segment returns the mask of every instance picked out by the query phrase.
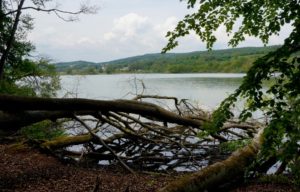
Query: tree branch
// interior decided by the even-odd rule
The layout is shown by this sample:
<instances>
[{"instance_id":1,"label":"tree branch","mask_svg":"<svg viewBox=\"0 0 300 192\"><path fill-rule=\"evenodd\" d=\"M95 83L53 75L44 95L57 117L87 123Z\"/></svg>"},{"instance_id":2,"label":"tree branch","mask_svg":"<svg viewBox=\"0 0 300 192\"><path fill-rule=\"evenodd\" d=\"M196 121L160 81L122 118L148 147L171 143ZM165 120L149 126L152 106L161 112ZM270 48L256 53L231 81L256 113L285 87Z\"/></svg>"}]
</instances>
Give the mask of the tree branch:
<instances>
[{"instance_id":1,"label":"tree branch","mask_svg":"<svg viewBox=\"0 0 300 192\"><path fill-rule=\"evenodd\" d=\"M26 6L28 7L24 7L20 10L34 10L39 11L46 12L50 13L51 12L59 13L72 15L85 14L93 14L97 12L97 8L95 7L82 6L79 11L69 11L61 10L56 8L46 9L40 7ZM4 14L5 16L8 15L16 13L19 10L13 10Z\"/></svg>"},{"instance_id":2,"label":"tree branch","mask_svg":"<svg viewBox=\"0 0 300 192\"><path fill-rule=\"evenodd\" d=\"M123 162L123 161L111 148L100 138L102 137L100 137L93 132L92 131L92 130L88 125L75 115L74 114L73 118L82 124L88 131L92 137L96 139L106 148L113 154L115 158L117 158L119 162L123 165L123 167L133 174L135 174L135 172Z\"/></svg>"}]
</instances>

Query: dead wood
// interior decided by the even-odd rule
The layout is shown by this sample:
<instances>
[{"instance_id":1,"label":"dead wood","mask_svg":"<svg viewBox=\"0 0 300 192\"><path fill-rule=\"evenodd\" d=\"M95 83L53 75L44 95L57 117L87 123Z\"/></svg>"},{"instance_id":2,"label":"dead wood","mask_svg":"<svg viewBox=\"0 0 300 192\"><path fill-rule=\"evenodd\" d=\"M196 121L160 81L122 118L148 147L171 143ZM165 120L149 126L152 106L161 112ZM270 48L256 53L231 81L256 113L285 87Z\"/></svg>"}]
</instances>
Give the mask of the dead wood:
<instances>
[{"instance_id":1,"label":"dead wood","mask_svg":"<svg viewBox=\"0 0 300 192\"><path fill-rule=\"evenodd\" d=\"M0 130L10 130L15 131L24 126L47 119L54 121L67 118L63 126L72 128L68 131L74 134L65 136L49 141L36 141L42 149L46 149L57 156L80 161L87 159L91 160L96 164L100 161L106 160L110 164L118 162L124 165L128 166L128 170L134 168L142 170L167 170L180 168L190 170L197 170L206 166L209 162L213 162L224 159L230 154L219 149L219 145L223 142L251 138L257 131L260 126L259 124L247 123L242 124L235 121L229 121L224 126L217 134L206 135L199 137L199 133L205 133L202 127L203 123L210 121L210 115L202 110L194 107L185 101L180 102L174 98L153 96L152 98L165 99L173 99L177 105L175 110L167 110L161 107L151 103L141 101L125 100L116 100L110 101L83 99L70 99L36 98L4 95L0 95ZM140 95L138 99L143 99ZM148 99L152 96L146 96Z\"/></svg>"},{"instance_id":2,"label":"dead wood","mask_svg":"<svg viewBox=\"0 0 300 192\"><path fill-rule=\"evenodd\" d=\"M6 95L0 94L0 110L3 111L12 113L20 111L67 111L94 111L99 112L106 113L110 111L137 114L164 122L167 121L171 123L175 123L187 126L197 127L198 128L202 126L202 122L194 119L189 119L173 113L151 103L129 100L120 100L106 101L102 100L80 99L68 99L46 98L40 98L26 97Z\"/></svg>"}]
</instances>

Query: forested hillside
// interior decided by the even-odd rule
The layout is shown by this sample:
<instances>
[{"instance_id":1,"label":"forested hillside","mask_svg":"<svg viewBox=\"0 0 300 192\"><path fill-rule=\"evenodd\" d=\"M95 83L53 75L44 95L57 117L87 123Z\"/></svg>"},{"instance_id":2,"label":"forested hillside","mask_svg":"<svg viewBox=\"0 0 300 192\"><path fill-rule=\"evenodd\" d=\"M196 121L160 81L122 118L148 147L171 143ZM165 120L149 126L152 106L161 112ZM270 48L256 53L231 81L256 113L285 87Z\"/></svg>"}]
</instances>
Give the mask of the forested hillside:
<instances>
[{"instance_id":1,"label":"forested hillside","mask_svg":"<svg viewBox=\"0 0 300 192\"><path fill-rule=\"evenodd\" d=\"M82 61L59 63L55 64L57 71L66 74L86 74L109 73L186 73L209 72L239 73L246 72L251 66L252 62L256 60L259 57L279 47L277 46L270 46L268 47L251 47L230 49L209 51L201 51L186 53L149 54L121 59L108 62L97 63Z\"/></svg>"},{"instance_id":2,"label":"forested hillside","mask_svg":"<svg viewBox=\"0 0 300 192\"><path fill-rule=\"evenodd\" d=\"M68 74L91 74L100 73L100 69L99 64L93 62L83 61L74 61L70 62L65 62L55 63L56 70L61 73Z\"/></svg>"}]
</instances>

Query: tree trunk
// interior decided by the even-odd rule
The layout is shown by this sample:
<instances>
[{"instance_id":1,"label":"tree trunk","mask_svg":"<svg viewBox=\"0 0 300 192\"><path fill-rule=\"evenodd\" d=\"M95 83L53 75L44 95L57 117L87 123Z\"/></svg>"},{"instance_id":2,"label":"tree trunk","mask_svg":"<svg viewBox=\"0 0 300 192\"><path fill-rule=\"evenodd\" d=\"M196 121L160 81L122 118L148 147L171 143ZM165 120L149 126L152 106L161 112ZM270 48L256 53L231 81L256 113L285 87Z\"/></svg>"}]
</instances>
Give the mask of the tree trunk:
<instances>
[{"instance_id":1,"label":"tree trunk","mask_svg":"<svg viewBox=\"0 0 300 192\"><path fill-rule=\"evenodd\" d=\"M190 118L186 118L166 110L165 109L153 104L144 102L128 100L120 100L106 101L102 100L80 99L66 99L46 98L42 98L26 97L6 95L0 94L0 110L6 113L17 114L21 111L32 111L31 114L35 111L48 111L48 116L51 116L51 113L57 113L62 112L69 113L64 117L68 117L71 113L82 113L88 111L98 113L108 113L109 111L130 113L135 114L141 115L145 117L150 119L154 119L162 122L166 121L172 123L176 123L182 125L198 128L202 127L203 121L195 120ZM1 122L5 122L5 117L0 116L0 127L2 128Z\"/></svg>"},{"instance_id":2,"label":"tree trunk","mask_svg":"<svg viewBox=\"0 0 300 192\"><path fill-rule=\"evenodd\" d=\"M15 132L19 130L20 128L45 120L50 120L55 121L56 119L63 118L72 118L73 116L73 112L71 111L0 111L0 128L2 131L11 132ZM89 111L81 111L76 113L79 115L90 115L94 113L90 111Z\"/></svg>"},{"instance_id":3,"label":"tree trunk","mask_svg":"<svg viewBox=\"0 0 300 192\"><path fill-rule=\"evenodd\" d=\"M13 43L17 29L20 20L21 12L22 8L25 1L26 0L21 0L18 6L18 7L14 23L11 31L10 34L9 38L6 43L6 47L1 56L0 61L0 82L4 77L4 71L5 63L7 59Z\"/></svg>"}]
</instances>

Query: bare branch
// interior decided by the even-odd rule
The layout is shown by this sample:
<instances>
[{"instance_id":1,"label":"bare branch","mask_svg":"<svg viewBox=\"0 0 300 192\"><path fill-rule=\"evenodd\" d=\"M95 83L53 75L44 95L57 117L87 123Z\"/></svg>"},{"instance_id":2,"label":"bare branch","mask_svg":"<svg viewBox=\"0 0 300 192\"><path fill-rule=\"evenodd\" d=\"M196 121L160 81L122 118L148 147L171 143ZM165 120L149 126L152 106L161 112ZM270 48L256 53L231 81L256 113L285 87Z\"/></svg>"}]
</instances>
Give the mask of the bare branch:
<instances>
[{"instance_id":1,"label":"bare branch","mask_svg":"<svg viewBox=\"0 0 300 192\"><path fill-rule=\"evenodd\" d=\"M98 9L98 7L94 6L89 6L83 3L78 11L69 11L63 10L56 8L47 9L39 7L35 7L31 6L24 7L20 10L32 10L45 12L49 13L53 12L57 15L62 14L76 15L81 14L93 14L97 13ZM4 15L8 15L16 13L19 10L13 10L4 14Z\"/></svg>"},{"instance_id":2,"label":"bare branch","mask_svg":"<svg viewBox=\"0 0 300 192\"><path fill-rule=\"evenodd\" d=\"M100 137L93 132L92 133L92 129L85 123L79 118L75 115L74 114L74 119L75 119L83 125L94 138L100 141L100 143L110 151L127 170L133 174L135 174L135 172L125 164L119 156L100 138L102 137Z\"/></svg>"}]
</instances>

